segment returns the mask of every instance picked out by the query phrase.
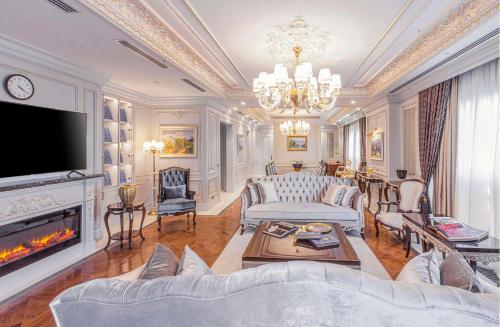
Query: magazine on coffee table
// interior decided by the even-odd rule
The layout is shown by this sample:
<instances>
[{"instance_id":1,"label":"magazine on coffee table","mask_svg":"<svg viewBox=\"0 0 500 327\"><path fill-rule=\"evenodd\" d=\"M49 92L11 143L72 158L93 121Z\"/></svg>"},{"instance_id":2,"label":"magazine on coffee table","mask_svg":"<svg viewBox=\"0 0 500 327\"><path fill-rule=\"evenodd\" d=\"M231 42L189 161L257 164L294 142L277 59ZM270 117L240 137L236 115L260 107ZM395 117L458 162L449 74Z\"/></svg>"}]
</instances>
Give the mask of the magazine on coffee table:
<instances>
[{"instance_id":1,"label":"magazine on coffee table","mask_svg":"<svg viewBox=\"0 0 500 327\"><path fill-rule=\"evenodd\" d=\"M292 224L284 222L278 222L273 224L263 231L263 233L271 236L279 238L283 238L295 232L299 229L298 227Z\"/></svg>"},{"instance_id":2,"label":"magazine on coffee table","mask_svg":"<svg viewBox=\"0 0 500 327\"><path fill-rule=\"evenodd\" d=\"M488 232L482 230L476 229L462 223L457 220L450 217L430 217L431 223L431 227L439 234L446 239L453 242L471 242L478 241L484 239L488 237Z\"/></svg>"}]
</instances>

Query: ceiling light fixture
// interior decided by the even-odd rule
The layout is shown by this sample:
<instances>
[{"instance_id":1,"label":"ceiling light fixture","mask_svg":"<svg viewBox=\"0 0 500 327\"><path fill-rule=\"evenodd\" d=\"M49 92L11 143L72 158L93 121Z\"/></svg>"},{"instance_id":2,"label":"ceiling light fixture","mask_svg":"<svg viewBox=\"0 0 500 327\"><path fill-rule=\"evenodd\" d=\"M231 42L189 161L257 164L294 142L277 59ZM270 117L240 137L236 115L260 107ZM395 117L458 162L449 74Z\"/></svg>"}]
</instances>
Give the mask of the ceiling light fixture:
<instances>
[{"instance_id":1,"label":"ceiling light fixture","mask_svg":"<svg viewBox=\"0 0 500 327\"><path fill-rule=\"evenodd\" d=\"M272 48L278 48L275 53L283 54L285 48L289 45L288 52L293 53L295 70L294 79L288 77L288 71L284 64L275 64L273 73L261 72L253 82L253 91L261 107L269 111L276 111L283 113L290 104L293 114L303 109L309 113L315 110L320 112L332 109L341 90L341 77L337 74L332 74L329 68L321 68L317 78L313 75L311 62L301 62L301 54L304 53L306 58L318 58L318 53L324 51L328 38L329 33L321 30L319 26L314 26L306 23L302 16L297 16L292 22L278 27L277 32L269 34L268 41ZM287 56L284 61L289 61Z\"/></svg>"},{"instance_id":2,"label":"ceiling light fixture","mask_svg":"<svg viewBox=\"0 0 500 327\"><path fill-rule=\"evenodd\" d=\"M241 102L242 107L243 106L247 104L245 102Z\"/></svg>"},{"instance_id":3,"label":"ceiling light fixture","mask_svg":"<svg viewBox=\"0 0 500 327\"><path fill-rule=\"evenodd\" d=\"M353 104L355 104L357 102L353 100L352 99L350 103Z\"/></svg>"}]
</instances>

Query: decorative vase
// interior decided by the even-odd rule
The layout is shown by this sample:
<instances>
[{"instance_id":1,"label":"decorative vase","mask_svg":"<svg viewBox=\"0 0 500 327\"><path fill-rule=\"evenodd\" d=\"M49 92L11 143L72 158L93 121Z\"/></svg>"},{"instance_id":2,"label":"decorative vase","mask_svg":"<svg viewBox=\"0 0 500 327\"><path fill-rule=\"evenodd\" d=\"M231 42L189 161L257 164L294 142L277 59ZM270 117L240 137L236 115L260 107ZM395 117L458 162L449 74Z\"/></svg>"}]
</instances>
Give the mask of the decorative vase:
<instances>
[{"instance_id":1,"label":"decorative vase","mask_svg":"<svg viewBox=\"0 0 500 327\"><path fill-rule=\"evenodd\" d=\"M132 184L126 184L121 186L120 186L118 191L120 199L125 207L132 206L136 193L136 186Z\"/></svg>"},{"instance_id":2,"label":"decorative vase","mask_svg":"<svg viewBox=\"0 0 500 327\"><path fill-rule=\"evenodd\" d=\"M402 180L406 178L407 174L407 170L396 170L397 174L397 176L399 179L403 179Z\"/></svg>"}]
</instances>

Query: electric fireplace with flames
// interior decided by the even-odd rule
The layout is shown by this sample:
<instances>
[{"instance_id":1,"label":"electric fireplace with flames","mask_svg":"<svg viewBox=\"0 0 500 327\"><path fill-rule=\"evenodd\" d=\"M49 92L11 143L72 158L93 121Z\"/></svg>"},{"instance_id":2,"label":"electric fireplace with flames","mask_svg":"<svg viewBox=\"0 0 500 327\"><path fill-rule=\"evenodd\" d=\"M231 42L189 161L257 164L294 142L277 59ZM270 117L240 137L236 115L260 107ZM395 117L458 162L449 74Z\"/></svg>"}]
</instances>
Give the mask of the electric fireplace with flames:
<instances>
[{"instance_id":1,"label":"electric fireplace with flames","mask_svg":"<svg viewBox=\"0 0 500 327\"><path fill-rule=\"evenodd\" d=\"M81 206L78 206L44 215L1 226L0 227L0 277L32 263L81 242Z\"/></svg>"}]
</instances>

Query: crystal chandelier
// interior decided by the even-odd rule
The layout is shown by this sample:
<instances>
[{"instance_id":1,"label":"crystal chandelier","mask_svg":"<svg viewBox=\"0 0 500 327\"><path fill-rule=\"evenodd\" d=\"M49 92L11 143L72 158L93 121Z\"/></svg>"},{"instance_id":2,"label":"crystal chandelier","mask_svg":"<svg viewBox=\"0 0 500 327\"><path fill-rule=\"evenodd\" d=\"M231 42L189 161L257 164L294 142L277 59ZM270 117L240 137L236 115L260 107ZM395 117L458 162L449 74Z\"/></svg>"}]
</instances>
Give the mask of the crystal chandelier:
<instances>
[{"instance_id":1,"label":"crystal chandelier","mask_svg":"<svg viewBox=\"0 0 500 327\"><path fill-rule=\"evenodd\" d=\"M286 67L281 64L276 64L274 68L274 73L261 72L258 78L254 79L253 84L253 91L261 107L267 110L272 111L284 112L289 104L295 113L304 109L310 114L313 110L320 111L324 111L332 109L340 92L341 86L341 79L339 74L331 74L330 68L322 68L319 73L318 78L314 77L312 71L312 65L309 63L300 63L300 54L302 50L299 46L292 48L296 55L295 79L288 78L288 71Z\"/></svg>"},{"instance_id":2,"label":"crystal chandelier","mask_svg":"<svg viewBox=\"0 0 500 327\"><path fill-rule=\"evenodd\" d=\"M292 119L280 124L280 130L282 135L293 136L303 136L308 135L310 128L310 124L304 121L300 120L298 121L294 119Z\"/></svg>"}]
</instances>

